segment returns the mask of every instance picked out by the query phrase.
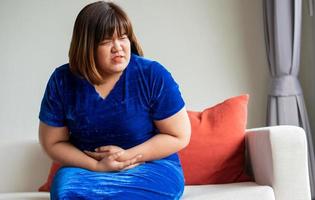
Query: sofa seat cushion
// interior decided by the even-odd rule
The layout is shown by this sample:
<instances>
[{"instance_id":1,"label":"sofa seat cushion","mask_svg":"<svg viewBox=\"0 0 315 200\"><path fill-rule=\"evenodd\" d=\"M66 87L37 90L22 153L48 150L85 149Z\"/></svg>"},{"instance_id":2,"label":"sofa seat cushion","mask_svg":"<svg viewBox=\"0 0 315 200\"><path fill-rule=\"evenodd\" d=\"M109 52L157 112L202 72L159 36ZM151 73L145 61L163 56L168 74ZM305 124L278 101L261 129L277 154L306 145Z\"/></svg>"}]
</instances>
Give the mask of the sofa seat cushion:
<instances>
[{"instance_id":1,"label":"sofa seat cushion","mask_svg":"<svg viewBox=\"0 0 315 200\"><path fill-rule=\"evenodd\" d=\"M258 185L253 182L243 182L241 183L220 184L212 185L197 185L185 186L185 189L183 197L181 200L208 200L212 199L219 200L275 200L273 189L269 186L264 186Z\"/></svg>"},{"instance_id":2,"label":"sofa seat cushion","mask_svg":"<svg viewBox=\"0 0 315 200\"><path fill-rule=\"evenodd\" d=\"M185 186L184 194L181 200L207 200L211 199L220 200L275 200L275 199L272 187L258 185L253 182L243 182L241 183L220 184L212 185L201 185ZM0 193L0 199L13 200L49 200L49 192L22 192L20 193Z\"/></svg>"},{"instance_id":3,"label":"sofa seat cushion","mask_svg":"<svg viewBox=\"0 0 315 200\"><path fill-rule=\"evenodd\" d=\"M14 193L0 193L0 199L7 200L49 200L50 198L50 194L47 192L18 192Z\"/></svg>"}]
</instances>

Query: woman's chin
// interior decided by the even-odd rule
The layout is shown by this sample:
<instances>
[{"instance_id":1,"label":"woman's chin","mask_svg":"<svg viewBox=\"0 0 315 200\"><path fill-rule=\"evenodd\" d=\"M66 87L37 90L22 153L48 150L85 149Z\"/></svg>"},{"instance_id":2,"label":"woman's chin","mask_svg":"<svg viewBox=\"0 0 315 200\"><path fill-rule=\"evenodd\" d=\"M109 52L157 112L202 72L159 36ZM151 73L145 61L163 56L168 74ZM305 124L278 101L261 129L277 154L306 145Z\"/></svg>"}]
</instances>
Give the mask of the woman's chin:
<instances>
[{"instance_id":1,"label":"woman's chin","mask_svg":"<svg viewBox=\"0 0 315 200\"><path fill-rule=\"evenodd\" d=\"M118 65L113 65L110 69L110 71L114 74L123 72L124 70L127 66L123 64L116 64Z\"/></svg>"},{"instance_id":2,"label":"woman's chin","mask_svg":"<svg viewBox=\"0 0 315 200\"><path fill-rule=\"evenodd\" d=\"M117 74L123 72L126 68L128 64L125 62L119 63L115 63L111 62L111 63L106 66L107 67L102 67L100 68L104 73L109 75L110 74L114 74L112 75Z\"/></svg>"}]
</instances>

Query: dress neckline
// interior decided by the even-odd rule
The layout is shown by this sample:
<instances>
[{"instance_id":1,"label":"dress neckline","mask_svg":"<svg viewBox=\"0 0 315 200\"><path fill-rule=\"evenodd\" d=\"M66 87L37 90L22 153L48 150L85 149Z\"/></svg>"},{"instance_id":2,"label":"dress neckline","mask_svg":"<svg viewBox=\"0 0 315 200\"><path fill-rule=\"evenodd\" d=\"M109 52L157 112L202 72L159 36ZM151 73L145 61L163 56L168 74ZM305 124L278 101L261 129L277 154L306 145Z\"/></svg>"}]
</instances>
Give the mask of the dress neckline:
<instances>
[{"instance_id":1,"label":"dress neckline","mask_svg":"<svg viewBox=\"0 0 315 200\"><path fill-rule=\"evenodd\" d=\"M119 86L121 81L122 81L123 78L124 80L125 73L128 67L128 65L123 71L122 73L116 82L115 82L113 87L112 88L104 98L97 90L95 86L87 81L89 86L92 90L93 95L96 96L97 96L98 99L103 101L107 101L116 91Z\"/></svg>"},{"instance_id":2,"label":"dress neckline","mask_svg":"<svg viewBox=\"0 0 315 200\"><path fill-rule=\"evenodd\" d=\"M115 92L116 88L118 87L120 82L121 82L121 80L123 77L126 69L124 69L122 73L121 73L119 77L116 81L113 86L107 94L106 96L102 96L100 92L98 91L97 90L95 85L92 85L93 89L94 87L94 92L97 94L100 99L104 101L109 98L111 94Z\"/></svg>"},{"instance_id":3,"label":"dress neckline","mask_svg":"<svg viewBox=\"0 0 315 200\"><path fill-rule=\"evenodd\" d=\"M90 90L92 95L97 97L97 99L105 102L106 101L111 98L112 95L117 92L117 90L121 84L121 83L126 75L126 71L130 68L130 65L133 61L133 54L131 54L130 60L126 68L125 68L120 76L116 82L113 87L105 97L101 96L102 95L98 92L93 84L86 80L85 81L87 84Z\"/></svg>"}]
</instances>

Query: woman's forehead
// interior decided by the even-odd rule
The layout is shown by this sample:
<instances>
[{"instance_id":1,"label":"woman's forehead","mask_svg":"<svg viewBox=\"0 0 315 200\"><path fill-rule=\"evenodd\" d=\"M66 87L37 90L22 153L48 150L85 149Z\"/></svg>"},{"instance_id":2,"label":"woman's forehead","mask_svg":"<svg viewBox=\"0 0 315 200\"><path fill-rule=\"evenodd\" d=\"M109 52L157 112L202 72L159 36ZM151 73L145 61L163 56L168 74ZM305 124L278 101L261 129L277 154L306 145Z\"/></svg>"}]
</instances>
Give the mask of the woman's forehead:
<instances>
[{"instance_id":1,"label":"woman's forehead","mask_svg":"<svg viewBox=\"0 0 315 200\"><path fill-rule=\"evenodd\" d=\"M113 38L118 36L119 37L123 35L127 34L127 32L124 28L120 28L120 29L115 28L114 30L108 31L108 32L104 34L104 38L106 39L109 38Z\"/></svg>"}]
</instances>

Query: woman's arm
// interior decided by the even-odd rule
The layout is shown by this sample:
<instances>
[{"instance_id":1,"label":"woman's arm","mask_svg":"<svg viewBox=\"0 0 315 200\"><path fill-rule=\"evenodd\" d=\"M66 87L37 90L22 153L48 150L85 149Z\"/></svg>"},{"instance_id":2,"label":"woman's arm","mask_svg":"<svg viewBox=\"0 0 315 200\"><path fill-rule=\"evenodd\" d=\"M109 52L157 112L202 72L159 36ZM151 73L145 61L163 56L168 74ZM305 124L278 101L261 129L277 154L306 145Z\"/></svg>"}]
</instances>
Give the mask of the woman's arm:
<instances>
[{"instance_id":1,"label":"woman's arm","mask_svg":"<svg viewBox=\"0 0 315 200\"><path fill-rule=\"evenodd\" d=\"M46 153L54 160L59 162L63 165L80 167L94 171L115 171L123 169L127 167L136 163L138 158L137 156L133 156L133 157L123 162L119 162L115 160L111 159L105 158L99 161L96 160L87 155L69 143L69 135L67 127L53 127L41 122L40 121L39 128L39 139L42 146Z\"/></svg>"},{"instance_id":2,"label":"woman's arm","mask_svg":"<svg viewBox=\"0 0 315 200\"><path fill-rule=\"evenodd\" d=\"M122 155L117 158L117 160L122 161L129 159L137 154L141 154L143 156L137 162L142 162L154 160L163 158L168 156L180 150L188 145L190 138L191 130L190 123L187 112L185 108L184 108L172 116L168 118L154 122L160 133L145 142L141 144L126 150ZM105 146L97 149L97 151L103 151L109 149Z\"/></svg>"},{"instance_id":3,"label":"woman's arm","mask_svg":"<svg viewBox=\"0 0 315 200\"><path fill-rule=\"evenodd\" d=\"M59 162L63 165L75 166L85 168L91 170L95 168L97 161L92 158L87 156L68 142L69 140L69 133L67 127L53 127L46 124L40 121L39 128L39 139L42 146L46 153L54 160Z\"/></svg>"}]
</instances>

